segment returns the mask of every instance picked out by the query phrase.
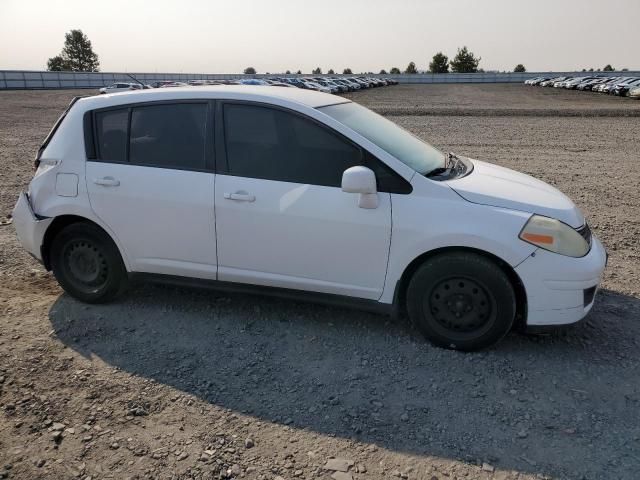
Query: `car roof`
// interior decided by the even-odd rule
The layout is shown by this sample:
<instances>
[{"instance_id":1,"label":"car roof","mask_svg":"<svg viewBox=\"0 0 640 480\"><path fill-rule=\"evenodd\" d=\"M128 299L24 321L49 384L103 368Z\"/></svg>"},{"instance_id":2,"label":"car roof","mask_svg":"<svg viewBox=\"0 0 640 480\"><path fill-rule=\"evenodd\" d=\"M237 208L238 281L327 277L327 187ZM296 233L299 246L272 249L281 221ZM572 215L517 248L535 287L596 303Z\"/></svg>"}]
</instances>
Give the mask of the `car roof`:
<instances>
[{"instance_id":1,"label":"car roof","mask_svg":"<svg viewBox=\"0 0 640 480\"><path fill-rule=\"evenodd\" d=\"M277 86L225 85L213 85L209 86L194 86L159 89L149 89L87 97L78 102L87 110L102 108L133 103L195 99L220 99L249 100L268 103L293 103L313 108L323 106L349 102L346 98L311 90L287 88Z\"/></svg>"}]
</instances>

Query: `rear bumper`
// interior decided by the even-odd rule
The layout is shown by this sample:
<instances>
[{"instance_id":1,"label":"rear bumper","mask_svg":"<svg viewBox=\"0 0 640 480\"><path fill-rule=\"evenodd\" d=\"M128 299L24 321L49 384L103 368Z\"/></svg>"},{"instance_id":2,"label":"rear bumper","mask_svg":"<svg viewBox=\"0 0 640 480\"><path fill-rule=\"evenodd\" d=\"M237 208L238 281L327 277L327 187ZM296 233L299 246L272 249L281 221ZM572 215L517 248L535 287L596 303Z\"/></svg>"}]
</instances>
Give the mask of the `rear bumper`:
<instances>
[{"instance_id":1,"label":"rear bumper","mask_svg":"<svg viewBox=\"0 0 640 480\"><path fill-rule=\"evenodd\" d=\"M524 285L527 297L527 326L559 326L578 322L587 315L593 306L595 295L607 261L607 256L604 248L595 235L592 240L592 248L586 256L579 258L566 257L540 249L535 252L535 256L529 257L515 269Z\"/></svg>"},{"instance_id":2,"label":"rear bumper","mask_svg":"<svg viewBox=\"0 0 640 480\"><path fill-rule=\"evenodd\" d=\"M33 211L28 197L26 193L22 192L19 197L12 214L13 222L18 238L22 246L33 256L40 261L42 261L42 255L41 248L44 235L53 218L38 218Z\"/></svg>"}]
</instances>

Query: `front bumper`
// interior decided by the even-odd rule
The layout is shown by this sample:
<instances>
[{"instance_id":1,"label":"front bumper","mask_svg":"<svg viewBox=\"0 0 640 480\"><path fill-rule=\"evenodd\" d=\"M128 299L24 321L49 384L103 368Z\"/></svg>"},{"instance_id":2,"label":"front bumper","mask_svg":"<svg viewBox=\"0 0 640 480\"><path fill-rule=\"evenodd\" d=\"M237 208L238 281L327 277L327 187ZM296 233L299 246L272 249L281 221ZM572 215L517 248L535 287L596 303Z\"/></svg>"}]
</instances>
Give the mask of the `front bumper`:
<instances>
[{"instance_id":1,"label":"front bumper","mask_svg":"<svg viewBox=\"0 0 640 480\"><path fill-rule=\"evenodd\" d=\"M538 250L519 265L515 269L524 285L527 297L527 326L564 325L579 322L591 310L597 289L607 262L607 254L601 242L593 235L591 251L582 258L575 258L559 255L542 249Z\"/></svg>"},{"instance_id":2,"label":"front bumper","mask_svg":"<svg viewBox=\"0 0 640 480\"><path fill-rule=\"evenodd\" d=\"M42 262L42 255L41 248L44 235L53 218L38 218L33 211L27 194L22 191L12 213L13 223L19 240L22 246L33 256L38 260Z\"/></svg>"}]
</instances>

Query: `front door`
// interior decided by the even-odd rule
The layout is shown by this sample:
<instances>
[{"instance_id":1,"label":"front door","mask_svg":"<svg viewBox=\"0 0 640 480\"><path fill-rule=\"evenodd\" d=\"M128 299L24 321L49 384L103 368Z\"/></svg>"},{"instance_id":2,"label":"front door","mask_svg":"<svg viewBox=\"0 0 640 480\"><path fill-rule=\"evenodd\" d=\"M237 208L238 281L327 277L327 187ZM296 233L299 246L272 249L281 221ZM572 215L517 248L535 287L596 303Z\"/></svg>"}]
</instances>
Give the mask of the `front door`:
<instances>
[{"instance_id":1,"label":"front door","mask_svg":"<svg viewBox=\"0 0 640 480\"><path fill-rule=\"evenodd\" d=\"M376 209L358 208L358 195L341 192L340 184L344 169L363 163L361 150L324 126L298 114L280 109L250 104L226 103L222 109L226 155L225 172L217 174L215 193L219 280L289 288L375 299L380 297L384 286L391 232L390 193L378 193L380 203Z\"/></svg>"}]
</instances>

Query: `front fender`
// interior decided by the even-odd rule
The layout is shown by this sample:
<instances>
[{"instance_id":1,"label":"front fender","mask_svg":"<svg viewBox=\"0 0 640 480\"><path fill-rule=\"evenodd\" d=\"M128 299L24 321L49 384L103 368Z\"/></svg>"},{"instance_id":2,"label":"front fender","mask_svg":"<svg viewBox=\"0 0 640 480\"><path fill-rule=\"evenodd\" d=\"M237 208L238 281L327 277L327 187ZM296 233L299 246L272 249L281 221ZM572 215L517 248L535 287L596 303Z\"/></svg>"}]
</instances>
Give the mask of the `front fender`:
<instances>
[{"instance_id":1,"label":"front fender","mask_svg":"<svg viewBox=\"0 0 640 480\"><path fill-rule=\"evenodd\" d=\"M513 267L517 266L535 251L536 247L519 239L518 235L530 216L530 213L470 203L460 198L451 200L432 198L428 200L410 195L392 195L393 217L392 237L388 267L384 290L379 301L385 303L393 303L396 286L408 266L416 259L426 253L446 248L474 249L491 254Z\"/></svg>"}]
</instances>

